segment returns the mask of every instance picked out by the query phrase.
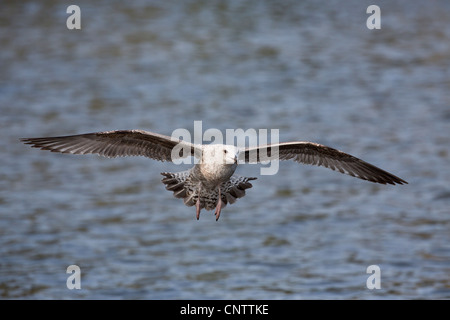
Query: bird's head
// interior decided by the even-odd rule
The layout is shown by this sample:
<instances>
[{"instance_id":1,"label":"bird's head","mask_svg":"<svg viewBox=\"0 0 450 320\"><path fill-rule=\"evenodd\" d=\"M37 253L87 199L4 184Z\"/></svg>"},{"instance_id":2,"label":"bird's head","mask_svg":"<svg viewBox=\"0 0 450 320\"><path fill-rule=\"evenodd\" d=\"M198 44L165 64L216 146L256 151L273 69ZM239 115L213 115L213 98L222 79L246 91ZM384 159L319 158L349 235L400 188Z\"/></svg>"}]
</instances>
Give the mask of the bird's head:
<instances>
[{"instance_id":1,"label":"bird's head","mask_svg":"<svg viewBox=\"0 0 450 320\"><path fill-rule=\"evenodd\" d=\"M205 163L212 163L220 165L237 165L238 157L238 150L235 146L229 145L225 145L217 144L215 145L207 145L203 147L202 162Z\"/></svg>"}]
</instances>

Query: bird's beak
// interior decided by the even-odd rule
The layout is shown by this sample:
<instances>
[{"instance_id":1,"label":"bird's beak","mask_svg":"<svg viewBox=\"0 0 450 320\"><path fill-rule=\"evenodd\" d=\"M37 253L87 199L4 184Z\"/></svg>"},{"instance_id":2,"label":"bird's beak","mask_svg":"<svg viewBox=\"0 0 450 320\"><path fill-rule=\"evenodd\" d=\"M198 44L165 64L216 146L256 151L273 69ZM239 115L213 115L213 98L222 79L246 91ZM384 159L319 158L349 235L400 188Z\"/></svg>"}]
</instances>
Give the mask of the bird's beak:
<instances>
[{"instance_id":1,"label":"bird's beak","mask_svg":"<svg viewBox=\"0 0 450 320\"><path fill-rule=\"evenodd\" d=\"M236 155L234 158L234 164L238 164L238 158Z\"/></svg>"}]
</instances>

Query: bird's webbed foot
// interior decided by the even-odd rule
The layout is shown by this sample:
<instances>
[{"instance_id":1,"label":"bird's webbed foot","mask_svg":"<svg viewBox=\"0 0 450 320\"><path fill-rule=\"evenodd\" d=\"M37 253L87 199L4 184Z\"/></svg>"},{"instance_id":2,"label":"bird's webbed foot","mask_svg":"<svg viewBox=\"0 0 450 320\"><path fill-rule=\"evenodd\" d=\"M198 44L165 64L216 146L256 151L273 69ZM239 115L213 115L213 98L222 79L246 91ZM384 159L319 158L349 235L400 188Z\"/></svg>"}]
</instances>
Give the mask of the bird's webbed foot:
<instances>
[{"instance_id":1,"label":"bird's webbed foot","mask_svg":"<svg viewBox=\"0 0 450 320\"><path fill-rule=\"evenodd\" d=\"M221 193L220 187L218 187L218 200L217 205L215 210L216 222L219 219L221 211L222 206Z\"/></svg>"},{"instance_id":2,"label":"bird's webbed foot","mask_svg":"<svg viewBox=\"0 0 450 320\"><path fill-rule=\"evenodd\" d=\"M198 197L196 203L196 217L198 221L199 219L201 207L200 209L200 197Z\"/></svg>"}]
</instances>

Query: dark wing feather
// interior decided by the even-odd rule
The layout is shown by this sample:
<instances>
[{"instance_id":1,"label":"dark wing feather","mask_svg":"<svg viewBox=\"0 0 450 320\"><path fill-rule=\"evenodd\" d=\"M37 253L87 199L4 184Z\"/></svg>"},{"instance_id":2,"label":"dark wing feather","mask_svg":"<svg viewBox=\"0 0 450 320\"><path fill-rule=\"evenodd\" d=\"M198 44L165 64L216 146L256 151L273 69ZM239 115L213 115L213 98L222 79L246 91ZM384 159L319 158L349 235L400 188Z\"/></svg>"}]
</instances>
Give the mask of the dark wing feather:
<instances>
[{"instance_id":1,"label":"dark wing feather","mask_svg":"<svg viewBox=\"0 0 450 320\"><path fill-rule=\"evenodd\" d=\"M375 166L344 152L320 144L309 142L286 142L264 146L247 148L240 153L240 161L255 163L273 160L278 156L278 160L287 160L291 159L297 162L301 163L326 167L361 179L383 184L407 184L407 182L398 177Z\"/></svg>"},{"instance_id":2,"label":"dark wing feather","mask_svg":"<svg viewBox=\"0 0 450 320\"><path fill-rule=\"evenodd\" d=\"M77 154L96 154L107 157L138 156L143 156L162 161L172 161L172 151L174 147L178 145L179 151L176 159L182 158L194 155L195 146L193 144L176 139L168 136L141 130L119 130L113 131L90 133L77 135L54 137L32 138L25 138L21 139L25 144L29 144L33 147L54 152ZM187 149L187 153L182 151Z\"/></svg>"}]
</instances>

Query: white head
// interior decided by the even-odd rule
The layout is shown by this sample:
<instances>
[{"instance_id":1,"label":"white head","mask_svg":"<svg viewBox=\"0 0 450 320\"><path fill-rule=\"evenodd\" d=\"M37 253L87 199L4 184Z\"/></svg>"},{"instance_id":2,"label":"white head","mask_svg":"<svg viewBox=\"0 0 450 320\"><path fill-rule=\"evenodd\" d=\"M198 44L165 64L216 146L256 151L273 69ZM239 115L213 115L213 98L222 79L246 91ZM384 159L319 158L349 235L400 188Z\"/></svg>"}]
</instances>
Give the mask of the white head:
<instances>
[{"instance_id":1,"label":"white head","mask_svg":"<svg viewBox=\"0 0 450 320\"><path fill-rule=\"evenodd\" d=\"M208 164L208 163L220 165L237 165L239 149L234 146L230 145L216 144L211 145L203 145L203 151L202 158L201 162Z\"/></svg>"}]
</instances>

